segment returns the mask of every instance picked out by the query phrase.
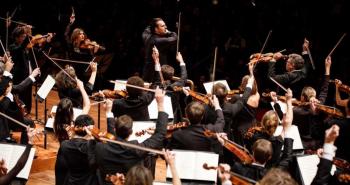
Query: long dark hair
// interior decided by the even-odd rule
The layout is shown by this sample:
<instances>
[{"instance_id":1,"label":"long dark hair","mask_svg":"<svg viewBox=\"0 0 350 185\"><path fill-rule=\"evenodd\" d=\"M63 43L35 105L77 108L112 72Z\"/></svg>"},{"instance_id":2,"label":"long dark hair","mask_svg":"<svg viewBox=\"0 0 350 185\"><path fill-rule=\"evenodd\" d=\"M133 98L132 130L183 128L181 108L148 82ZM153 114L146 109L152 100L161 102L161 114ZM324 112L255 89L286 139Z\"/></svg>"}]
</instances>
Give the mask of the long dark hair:
<instances>
[{"instance_id":1,"label":"long dark hair","mask_svg":"<svg viewBox=\"0 0 350 185\"><path fill-rule=\"evenodd\" d=\"M69 138L66 128L68 126L72 123L73 119L73 105L71 100L66 98L62 98L64 99L61 99L57 107L57 109L53 126L54 127L54 131L60 143L65 140L68 140Z\"/></svg>"}]
</instances>

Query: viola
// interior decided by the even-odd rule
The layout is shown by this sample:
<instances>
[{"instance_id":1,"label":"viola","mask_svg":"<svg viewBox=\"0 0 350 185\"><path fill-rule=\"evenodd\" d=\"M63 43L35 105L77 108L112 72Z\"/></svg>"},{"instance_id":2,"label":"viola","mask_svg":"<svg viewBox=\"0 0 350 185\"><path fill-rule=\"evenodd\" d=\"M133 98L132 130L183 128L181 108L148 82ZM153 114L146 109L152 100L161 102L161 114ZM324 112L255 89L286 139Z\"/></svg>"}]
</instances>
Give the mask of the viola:
<instances>
[{"instance_id":1,"label":"viola","mask_svg":"<svg viewBox=\"0 0 350 185\"><path fill-rule=\"evenodd\" d=\"M98 49L102 51L106 50L106 48L100 45L96 42L94 41L89 40L91 39L85 39L80 45L79 47L82 49L94 49L92 48L97 47L100 48Z\"/></svg>"},{"instance_id":2,"label":"viola","mask_svg":"<svg viewBox=\"0 0 350 185\"><path fill-rule=\"evenodd\" d=\"M230 171L230 172L225 171L222 166L214 167L216 166L208 166L208 164L206 163L204 163L203 166L204 169L209 170L220 170L227 173L230 173L230 181L231 181L233 185L252 185L256 184L256 181L253 180L238 174Z\"/></svg>"},{"instance_id":3,"label":"viola","mask_svg":"<svg viewBox=\"0 0 350 185\"><path fill-rule=\"evenodd\" d=\"M209 97L205 95L202 95L192 90L188 90L190 96L194 98L194 99L203 103L209 105L210 103Z\"/></svg>"},{"instance_id":4,"label":"viola","mask_svg":"<svg viewBox=\"0 0 350 185\"><path fill-rule=\"evenodd\" d=\"M92 97L95 98L103 99L104 97L107 98L117 99L122 98L126 98L127 96L127 92L124 90L110 90L106 89L102 91L102 92L104 96L103 98L102 96L99 92L93 93Z\"/></svg>"},{"instance_id":5,"label":"viola","mask_svg":"<svg viewBox=\"0 0 350 185\"><path fill-rule=\"evenodd\" d=\"M245 132L244 138L249 140L250 139L257 133L262 132L263 132L263 128L259 126L256 126L249 128L246 133Z\"/></svg>"},{"instance_id":6,"label":"viola","mask_svg":"<svg viewBox=\"0 0 350 185\"><path fill-rule=\"evenodd\" d=\"M45 35L38 34L34 36L32 36L30 41L27 46L28 49L29 47L29 49L34 47L35 45L42 46L43 43L46 42L48 37L53 36L56 34L54 33L49 33Z\"/></svg>"},{"instance_id":7,"label":"viola","mask_svg":"<svg viewBox=\"0 0 350 185\"><path fill-rule=\"evenodd\" d=\"M173 132L178 129L188 127L189 125L189 123L187 122L178 122L180 123L171 124L167 125L167 131L166 138L170 138L171 137ZM135 136L139 137L146 134L146 133L151 134L153 134L155 129L156 128L151 127L151 128L144 129L135 133Z\"/></svg>"},{"instance_id":8,"label":"viola","mask_svg":"<svg viewBox=\"0 0 350 185\"><path fill-rule=\"evenodd\" d=\"M243 164L251 164L254 160L253 156L251 155L247 149L241 146L236 143L221 136L219 137L224 140L224 147L234 154L240 159ZM205 130L204 133L205 136L208 137L216 137L216 133L213 132L209 130Z\"/></svg>"}]
</instances>

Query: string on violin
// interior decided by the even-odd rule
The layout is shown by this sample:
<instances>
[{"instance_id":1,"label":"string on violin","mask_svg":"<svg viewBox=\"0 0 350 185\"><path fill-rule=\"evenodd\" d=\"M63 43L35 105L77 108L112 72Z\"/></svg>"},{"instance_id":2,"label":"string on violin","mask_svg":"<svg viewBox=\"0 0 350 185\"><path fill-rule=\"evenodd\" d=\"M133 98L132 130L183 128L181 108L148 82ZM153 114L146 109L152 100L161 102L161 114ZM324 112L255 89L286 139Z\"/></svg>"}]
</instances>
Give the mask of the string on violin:
<instances>
[{"instance_id":1,"label":"string on violin","mask_svg":"<svg viewBox=\"0 0 350 185\"><path fill-rule=\"evenodd\" d=\"M272 31L273 30L270 30L266 38L262 47L260 51L260 53L264 53L263 52L266 46L267 42L269 39L271 35ZM254 70L256 66L256 62L253 67ZM259 56L258 59L259 60L261 56Z\"/></svg>"}]
</instances>

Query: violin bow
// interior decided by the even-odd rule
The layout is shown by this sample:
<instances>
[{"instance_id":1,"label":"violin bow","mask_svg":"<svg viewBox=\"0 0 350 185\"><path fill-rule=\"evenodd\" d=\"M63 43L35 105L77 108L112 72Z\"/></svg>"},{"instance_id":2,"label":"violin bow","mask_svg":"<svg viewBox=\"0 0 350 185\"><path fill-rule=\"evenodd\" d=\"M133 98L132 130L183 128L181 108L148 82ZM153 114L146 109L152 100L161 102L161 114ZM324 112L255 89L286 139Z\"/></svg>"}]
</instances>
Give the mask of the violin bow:
<instances>
[{"instance_id":1,"label":"violin bow","mask_svg":"<svg viewBox=\"0 0 350 185\"><path fill-rule=\"evenodd\" d=\"M287 89L274 79L275 78L269 77L272 81L280 87L286 92L287 92Z\"/></svg>"},{"instance_id":2,"label":"violin bow","mask_svg":"<svg viewBox=\"0 0 350 185\"><path fill-rule=\"evenodd\" d=\"M260 54L257 60L259 60L261 58L262 54L262 53L264 50L270 37L272 33L272 31L271 29L268 33L268 34L260 51ZM257 62L256 62L253 67L253 69L255 69Z\"/></svg>"},{"instance_id":3,"label":"violin bow","mask_svg":"<svg viewBox=\"0 0 350 185\"><path fill-rule=\"evenodd\" d=\"M177 23L178 28L177 37L177 42L176 55L179 51L179 47L180 37L181 21L181 12L179 12L178 21L178 25Z\"/></svg>"},{"instance_id":4,"label":"violin bow","mask_svg":"<svg viewBox=\"0 0 350 185\"><path fill-rule=\"evenodd\" d=\"M64 59L59 58L49 57L53 60L58 61L68 62L73 63L84 64L89 65L90 63L89 62L81 61L74 60Z\"/></svg>"},{"instance_id":5,"label":"violin bow","mask_svg":"<svg viewBox=\"0 0 350 185\"><path fill-rule=\"evenodd\" d=\"M213 95L214 87L215 83L214 85L215 76L216 68L217 54L218 47L215 47L214 58L213 70L212 75L212 92L211 92Z\"/></svg>"},{"instance_id":6,"label":"violin bow","mask_svg":"<svg viewBox=\"0 0 350 185\"><path fill-rule=\"evenodd\" d=\"M112 83L116 84L116 83L124 85L130 87L138 89L147 91L152 92L154 92L155 94L156 90L155 89L151 89L143 87L141 87L129 84L122 82L110 80L109 82ZM169 92L173 92L172 91L166 90L165 91L169 93Z\"/></svg>"},{"instance_id":7,"label":"violin bow","mask_svg":"<svg viewBox=\"0 0 350 185\"><path fill-rule=\"evenodd\" d=\"M31 127L27 125L26 125L23 123L7 115L2 112L0 112L0 115L10 120L19 125L28 129L29 128Z\"/></svg>"},{"instance_id":8,"label":"violin bow","mask_svg":"<svg viewBox=\"0 0 350 185\"><path fill-rule=\"evenodd\" d=\"M43 51L41 52L53 63L60 69L70 78L74 81L76 82L76 79L75 79L71 76L60 66L51 58Z\"/></svg>"},{"instance_id":9,"label":"violin bow","mask_svg":"<svg viewBox=\"0 0 350 185\"><path fill-rule=\"evenodd\" d=\"M87 72L90 67L90 65L86 68L85 72ZM95 62L93 61L97 58L95 57L91 60L90 64L91 62Z\"/></svg>"},{"instance_id":10,"label":"violin bow","mask_svg":"<svg viewBox=\"0 0 350 185\"><path fill-rule=\"evenodd\" d=\"M4 56L8 58L9 60L9 57L7 53L1 40L0 38L0 43L2 48L4 52Z\"/></svg>"},{"instance_id":11,"label":"violin bow","mask_svg":"<svg viewBox=\"0 0 350 185\"><path fill-rule=\"evenodd\" d=\"M101 141L105 141L113 143L124 146L131 148L140 150L154 153L158 154L163 155L163 152L159 150L149 148L138 145L133 144L126 142L119 141L117 140L113 140L105 138L101 138L103 137L99 138Z\"/></svg>"},{"instance_id":12,"label":"violin bow","mask_svg":"<svg viewBox=\"0 0 350 185\"><path fill-rule=\"evenodd\" d=\"M333 53L340 43L344 38L346 35L346 33L344 33L333 48L327 56L326 58L327 58L333 54Z\"/></svg>"},{"instance_id":13,"label":"violin bow","mask_svg":"<svg viewBox=\"0 0 350 185\"><path fill-rule=\"evenodd\" d=\"M9 16L9 12L7 12L6 15L6 42L5 40L6 51L8 51L8 34L10 23L11 16L10 18Z\"/></svg>"},{"instance_id":14,"label":"violin bow","mask_svg":"<svg viewBox=\"0 0 350 185\"><path fill-rule=\"evenodd\" d=\"M306 47L309 59L310 59L310 62L312 66L313 70L315 70L315 67L314 62L312 57L311 52L309 47ZM305 39L306 41L306 38Z\"/></svg>"},{"instance_id":15,"label":"violin bow","mask_svg":"<svg viewBox=\"0 0 350 185\"><path fill-rule=\"evenodd\" d=\"M34 28L34 26L30 25L29 24L17 21L11 20L11 24L12 22L22 26L31 26L29 27ZM7 18L0 17L0 19L7 21Z\"/></svg>"},{"instance_id":16,"label":"violin bow","mask_svg":"<svg viewBox=\"0 0 350 185\"><path fill-rule=\"evenodd\" d=\"M36 68L39 68L36 57L33 47L35 46L33 46L32 45L31 50L36 66ZM29 41L29 43L31 43L31 39L30 41L29 37L27 37Z\"/></svg>"}]
</instances>

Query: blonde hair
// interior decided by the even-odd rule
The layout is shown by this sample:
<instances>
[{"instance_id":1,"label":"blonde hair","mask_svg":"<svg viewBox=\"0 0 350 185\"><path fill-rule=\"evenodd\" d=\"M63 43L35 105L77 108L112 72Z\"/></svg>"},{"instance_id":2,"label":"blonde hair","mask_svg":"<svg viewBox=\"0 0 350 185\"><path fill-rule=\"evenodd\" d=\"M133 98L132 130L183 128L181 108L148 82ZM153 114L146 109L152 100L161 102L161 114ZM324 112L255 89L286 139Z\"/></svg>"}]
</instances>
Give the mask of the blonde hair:
<instances>
[{"instance_id":1,"label":"blonde hair","mask_svg":"<svg viewBox=\"0 0 350 185\"><path fill-rule=\"evenodd\" d=\"M279 122L277 113L275 111L271 110L267 112L266 112L263 117L262 120L261 125L263 129L263 131L269 135L270 136L272 136L275 131L277 127Z\"/></svg>"}]
</instances>

